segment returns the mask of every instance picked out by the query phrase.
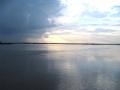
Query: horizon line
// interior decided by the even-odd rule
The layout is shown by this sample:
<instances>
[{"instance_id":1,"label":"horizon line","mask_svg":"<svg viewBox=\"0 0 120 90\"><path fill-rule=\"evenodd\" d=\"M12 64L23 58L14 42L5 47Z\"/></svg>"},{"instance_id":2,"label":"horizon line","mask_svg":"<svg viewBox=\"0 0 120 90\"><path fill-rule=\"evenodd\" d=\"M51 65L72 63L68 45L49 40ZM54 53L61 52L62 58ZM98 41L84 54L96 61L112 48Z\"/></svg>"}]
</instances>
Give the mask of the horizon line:
<instances>
[{"instance_id":1,"label":"horizon line","mask_svg":"<svg viewBox=\"0 0 120 90\"><path fill-rule=\"evenodd\" d=\"M33 42L34 43L28 42L0 42L0 44L63 44L70 45L68 44L73 45L120 45L120 43L47 43Z\"/></svg>"}]
</instances>

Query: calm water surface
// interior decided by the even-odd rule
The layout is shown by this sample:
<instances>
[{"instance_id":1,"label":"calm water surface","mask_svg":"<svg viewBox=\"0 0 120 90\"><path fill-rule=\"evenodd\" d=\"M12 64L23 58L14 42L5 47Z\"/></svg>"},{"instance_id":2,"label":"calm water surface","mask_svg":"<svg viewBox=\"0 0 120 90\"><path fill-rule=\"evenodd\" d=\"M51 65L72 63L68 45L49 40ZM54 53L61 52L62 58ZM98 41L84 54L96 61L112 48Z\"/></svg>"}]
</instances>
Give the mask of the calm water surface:
<instances>
[{"instance_id":1,"label":"calm water surface","mask_svg":"<svg viewBox=\"0 0 120 90\"><path fill-rule=\"evenodd\" d=\"M120 90L120 46L114 46L110 45L110 46L105 45L99 46L93 45L1 45L0 48L0 90Z\"/></svg>"}]
</instances>

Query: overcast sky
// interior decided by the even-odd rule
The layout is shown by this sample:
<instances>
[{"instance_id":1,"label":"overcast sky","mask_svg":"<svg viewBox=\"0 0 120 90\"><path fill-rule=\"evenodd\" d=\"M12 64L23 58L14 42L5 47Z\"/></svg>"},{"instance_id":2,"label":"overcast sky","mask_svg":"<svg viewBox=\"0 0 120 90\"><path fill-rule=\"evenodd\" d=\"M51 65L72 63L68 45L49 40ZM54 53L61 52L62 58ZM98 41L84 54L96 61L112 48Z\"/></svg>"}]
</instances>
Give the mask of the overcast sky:
<instances>
[{"instance_id":1,"label":"overcast sky","mask_svg":"<svg viewBox=\"0 0 120 90\"><path fill-rule=\"evenodd\" d=\"M0 40L3 41L19 42L23 41L30 42L93 42L114 43L120 43L120 0L0 0Z\"/></svg>"}]
</instances>

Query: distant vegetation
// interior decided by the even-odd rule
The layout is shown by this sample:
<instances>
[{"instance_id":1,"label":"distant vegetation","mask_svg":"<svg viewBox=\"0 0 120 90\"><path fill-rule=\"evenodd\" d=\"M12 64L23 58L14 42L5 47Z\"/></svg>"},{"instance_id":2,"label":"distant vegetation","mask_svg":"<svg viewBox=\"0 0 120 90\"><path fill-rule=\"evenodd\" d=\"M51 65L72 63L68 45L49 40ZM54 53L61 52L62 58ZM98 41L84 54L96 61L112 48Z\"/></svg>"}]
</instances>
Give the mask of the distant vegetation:
<instances>
[{"instance_id":1,"label":"distant vegetation","mask_svg":"<svg viewBox=\"0 0 120 90\"><path fill-rule=\"evenodd\" d=\"M22 42L2 42L0 41L1 46L2 45L7 44L5 45L14 44L60 44L73 45L120 45L120 43L113 43L115 44L111 43L37 43L36 41L36 43Z\"/></svg>"}]
</instances>

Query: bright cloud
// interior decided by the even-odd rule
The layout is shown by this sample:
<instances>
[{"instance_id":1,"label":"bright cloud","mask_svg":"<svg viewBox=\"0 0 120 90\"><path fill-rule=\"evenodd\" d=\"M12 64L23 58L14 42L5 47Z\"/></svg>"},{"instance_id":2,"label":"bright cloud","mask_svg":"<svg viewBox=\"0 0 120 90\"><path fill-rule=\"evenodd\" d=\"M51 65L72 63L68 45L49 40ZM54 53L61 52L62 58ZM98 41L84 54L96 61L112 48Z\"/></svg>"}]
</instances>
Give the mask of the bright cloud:
<instances>
[{"instance_id":1,"label":"bright cloud","mask_svg":"<svg viewBox=\"0 0 120 90\"><path fill-rule=\"evenodd\" d=\"M62 9L56 13L60 13L58 15L49 17L48 18L49 23L54 25L54 26L50 28L46 28L46 32L40 37L43 42L51 43L67 43L71 42L76 43L90 42L113 43L120 43L120 0L58 0L61 5ZM37 38L36 40L38 41Z\"/></svg>"},{"instance_id":2,"label":"bright cloud","mask_svg":"<svg viewBox=\"0 0 120 90\"><path fill-rule=\"evenodd\" d=\"M101 26L87 26L89 27L83 26L79 28L77 26L75 27L65 27L51 28L51 30L50 30L43 35L43 37L42 37L44 42L57 43L62 43L60 42L67 43L71 43L69 42L76 43L84 43L89 42L89 43L93 42L102 43L120 43L120 41L118 41L120 38L120 31L119 29L120 27L116 26L110 26L112 27L105 26L107 27Z\"/></svg>"},{"instance_id":3,"label":"bright cloud","mask_svg":"<svg viewBox=\"0 0 120 90\"><path fill-rule=\"evenodd\" d=\"M60 11L61 15L57 17L53 17L52 20L53 20L55 24L63 24L61 25L68 24L77 24L75 23L84 24L80 21L85 21L87 24L87 22L94 23L103 23L106 21L102 19L103 20L98 20L101 18L99 17L104 17L105 20L106 18L110 20L113 18L110 18L110 15L117 12L116 9L114 9L115 6L119 6L120 4L120 0L92 0L94 1L88 0L60 0L60 2L63 7L64 8ZM92 22L92 21L96 21L97 22Z\"/></svg>"}]
</instances>

